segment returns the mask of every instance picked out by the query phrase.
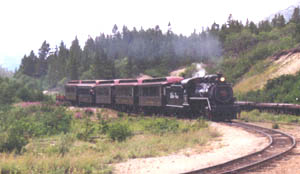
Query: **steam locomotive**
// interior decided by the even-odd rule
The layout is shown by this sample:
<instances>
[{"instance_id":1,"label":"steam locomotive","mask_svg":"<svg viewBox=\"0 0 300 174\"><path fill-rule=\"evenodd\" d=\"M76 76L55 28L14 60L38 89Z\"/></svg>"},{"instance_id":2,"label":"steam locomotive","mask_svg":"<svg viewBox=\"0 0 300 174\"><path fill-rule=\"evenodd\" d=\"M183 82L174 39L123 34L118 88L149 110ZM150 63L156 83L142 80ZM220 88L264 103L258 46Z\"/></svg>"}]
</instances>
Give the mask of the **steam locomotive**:
<instances>
[{"instance_id":1,"label":"steam locomotive","mask_svg":"<svg viewBox=\"0 0 300 174\"><path fill-rule=\"evenodd\" d=\"M181 77L168 77L148 79L124 79L102 80L73 80L68 82L65 86L65 100L69 102L73 105L83 105L115 108L129 112L152 112L177 113L181 112L188 113L191 115L197 115L201 114L212 120L228 120L235 119L238 111L238 105L234 104L235 100L232 88L230 84L226 82L225 77L221 74L216 74L212 75L207 75L203 77L197 77L185 79Z\"/></svg>"}]
</instances>

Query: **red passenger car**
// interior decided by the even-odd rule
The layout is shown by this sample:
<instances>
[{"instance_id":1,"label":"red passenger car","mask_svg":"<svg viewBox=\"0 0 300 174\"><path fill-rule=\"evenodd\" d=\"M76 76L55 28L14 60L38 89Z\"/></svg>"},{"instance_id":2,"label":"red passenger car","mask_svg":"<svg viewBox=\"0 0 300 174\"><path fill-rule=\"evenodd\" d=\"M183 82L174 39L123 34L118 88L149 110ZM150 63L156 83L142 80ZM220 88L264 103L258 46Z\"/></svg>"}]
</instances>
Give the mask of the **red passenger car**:
<instances>
[{"instance_id":1,"label":"red passenger car","mask_svg":"<svg viewBox=\"0 0 300 174\"><path fill-rule=\"evenodd\" d=\"M69 81L65 86L65 97L66 101L70 102L73 105L77 103L78 98L77 91L77 86L82 82L79 80L71 80L73 81Z\"/></svg>"},{"instance_id":2,"label":"red passenger car","mask_svg":"<svg viewBox=\"0 0 300 174\"><path fill-rule=\"evenodd\" d=\"M139 106L146 107L161 107L166 105L166 87L170 86L172 84L179 83L184 78L180 77L166 77L162 78L146 79L145 79L138 85L139 87Z\"/></svg>"},{"instance_id":3,"label":"red passenger car","mask_svg":"<svg viewBox=\"0 0 300 174\"><path fill-rule=\"evenodd\" d=\"M78 105L85 104L87 104L91 105L95 103L95 94L94 89L96 85L99 81L95 80L82 80L80 84L77 85L78 103Z\"/></svg>"},{"instance_id":4,"label":"red passenger car","mask_svg":"<svg viewBox=\"0 0 300 174\"><path fill-rule=\"evenodd\" d=\"M123 79L119 80L116 80L115 83L115 104L118 105L132 105L130 106L136 107L138 103L138 90L137 86L138 84L138 80L136 79Z\"/></svg>"},{"instance_id":5,"label":"red passenger car","mask_svg":"<svg viewBox=\"0 0 300 174\"><path fill-rule=\"evenodd\" d=\"M110 105L114 104L114 89L115 81L113 80L101 80L95 87L95 93L96 97L95 101L96 105Z\"/></svg>"}]
</instances>

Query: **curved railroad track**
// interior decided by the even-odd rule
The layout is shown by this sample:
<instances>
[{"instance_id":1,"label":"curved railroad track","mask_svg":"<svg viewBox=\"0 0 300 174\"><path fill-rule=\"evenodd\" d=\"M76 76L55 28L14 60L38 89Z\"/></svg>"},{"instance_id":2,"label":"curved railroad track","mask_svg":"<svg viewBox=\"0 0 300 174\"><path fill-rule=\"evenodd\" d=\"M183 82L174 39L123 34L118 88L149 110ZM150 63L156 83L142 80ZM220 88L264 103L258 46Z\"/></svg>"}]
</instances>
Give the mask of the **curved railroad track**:
<instances>
[{"instance_id":1,"label":"curved railroad track","mask_svg":"<svg viewBox=\"0 0 300 174\"><path fill-rule=\"evenodd\" d=\"M254 125L238 122L233 122L229 123L224 123L230 126L235 126L240 127L249 131L253 131L266 136L269 140L268 146L261 150L239 158L217 165L209 167L184 173L185 174L225 174L238 173L242 171L245 171L253 167L258 166L277 157L281 156L289 152L296 146L296 142L295 138L287 134L277 130L269 129L261 127Z\"/></svg>"}]
</instances>

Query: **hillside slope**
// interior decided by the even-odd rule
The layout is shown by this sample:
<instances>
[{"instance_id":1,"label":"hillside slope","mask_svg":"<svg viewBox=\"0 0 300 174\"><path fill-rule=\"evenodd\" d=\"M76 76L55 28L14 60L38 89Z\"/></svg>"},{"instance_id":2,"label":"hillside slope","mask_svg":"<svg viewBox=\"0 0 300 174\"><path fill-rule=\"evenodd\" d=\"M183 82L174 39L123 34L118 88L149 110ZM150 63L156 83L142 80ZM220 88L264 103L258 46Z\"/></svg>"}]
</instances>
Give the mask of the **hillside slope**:
<instances>
[{"instance_id":1,"label":"hillside slope","mask_svg":"<svg viewBox=\"0 0 300 174\"><path fill-rule=\"evenodd\" d=\"M270 57L263 61L258 62L258 63L251 68L250 71L243 76L242 80L237 83L234 87L235 92L242 93L249 92L247 91L262 89L265 84L266 84L268 80L276 78L280 76L289 74L292 75L296 74L300 69L300 48L294 48L296 49L285 50L278 53Z\"/></svg>"}]
</instances>

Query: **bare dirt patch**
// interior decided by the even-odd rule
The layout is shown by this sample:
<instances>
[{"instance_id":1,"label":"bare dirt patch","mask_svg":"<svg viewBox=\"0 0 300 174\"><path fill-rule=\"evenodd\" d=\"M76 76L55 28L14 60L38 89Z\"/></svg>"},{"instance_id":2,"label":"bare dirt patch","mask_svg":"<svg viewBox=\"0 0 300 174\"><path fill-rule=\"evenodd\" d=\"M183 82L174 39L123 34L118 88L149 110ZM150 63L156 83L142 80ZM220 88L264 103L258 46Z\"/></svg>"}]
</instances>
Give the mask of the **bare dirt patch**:
<instances>
[{"instance_id":1,"label":"bare dirt patch","mask_svg":"<svg viewBox=\"0 0 300 174\"><path fill-rule=\"evenodd\" d=\"M296 74L300 69L300 53L295 53L293 54L289 54L282 56L277 60L273 63L280 65L278 71L275 73L274 73L272 78L274 78L278 77L282 75L291 74Z\"/></svg>"},{"instance_id":2,"label":"bare dirt patch","mask_svg":"<svg viewBox=\"0 0 300 174\"><path fill-rule=\"evenodd\" d=\"M261 149L265 147L268 143L268 140L264 137L260 137L257 135L252 134L238 128L231 127L221 124L216 123L212 123L210 126L218 130L218 131L224 135L217 141L215 141L208 145L204 147L198 147L202 149L184 149L177 153L162 157L153 158L131 159L126 162L120 163L115 165L116 170L114 171L117 173L125 173L129 174L146 173L156 174L165 173L163 174L172 173L181 173L189 171L207 167L228 161Z\"/></svg>"}]
</instances>

